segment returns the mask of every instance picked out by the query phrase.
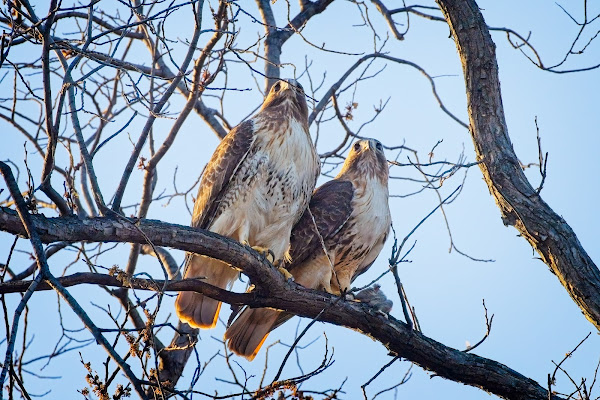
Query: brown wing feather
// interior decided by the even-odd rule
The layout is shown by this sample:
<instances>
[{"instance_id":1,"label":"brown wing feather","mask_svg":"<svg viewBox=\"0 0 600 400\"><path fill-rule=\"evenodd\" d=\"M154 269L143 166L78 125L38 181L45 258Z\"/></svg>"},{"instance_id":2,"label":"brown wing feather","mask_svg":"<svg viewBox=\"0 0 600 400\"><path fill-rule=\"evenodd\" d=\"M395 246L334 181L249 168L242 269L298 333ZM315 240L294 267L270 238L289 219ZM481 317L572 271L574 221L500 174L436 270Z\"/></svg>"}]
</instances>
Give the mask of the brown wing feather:
<instances>
[{"instance_id":1,"label":"brown wing feather","mask_svg":"<svg viewBox=\"0 0 600 400\"><path fill-rule=\"evenodd\" d=\"M331 238L341 229L351 216L354 191L352 182L343 180L332 180L321 186L314 192L309 206L315 221L314 224L309 213L306 210L292 230L290 252L292 261L284 266L289 270L299 265L311 256L322 251L321 240L315 230L315 223L324 242ZM235 309L228 323L228 329L225 334L226 339L234 339L227 344L233 351L250 359L255 356L268 333L291 318L293 314L272 310L247 308ZM232 323L240 311L239 317Z\"/></svg>"},{"instance_id":2,"label":"brown wing feather","mask_svg":"<svg viewBox=\"0 0 600 400\"><path fill-rule=\"evenodd\" d=\"M246 157L255 139L253 124L252 120L248 120L241 123L230 131L220 143L207 165L203 174L194 208L193 216L191 226L198 227L204 229L208 229L215 215L219 203L219 199L224 191L235 172Z\"/></svg>"},{"instance_id":3,"label":"brown wing feather","mask_svg":"<svg viewBox=\"0 0 600 400\"><path fill-rule=\"evenodd\" d=\"M292 261L286 265L286 269L292 269L317 252L322 252L322 243L315 230L315 223L322 238L325 242L339 231L351 216L352 210L352 200L354 193L353 185L350 181L340 180L332 180L319 187L314 193L309 205L310 210L315 220L314 224L308 210L304 213L292 231L290 253Z\"/></svg>"}]
</instances>

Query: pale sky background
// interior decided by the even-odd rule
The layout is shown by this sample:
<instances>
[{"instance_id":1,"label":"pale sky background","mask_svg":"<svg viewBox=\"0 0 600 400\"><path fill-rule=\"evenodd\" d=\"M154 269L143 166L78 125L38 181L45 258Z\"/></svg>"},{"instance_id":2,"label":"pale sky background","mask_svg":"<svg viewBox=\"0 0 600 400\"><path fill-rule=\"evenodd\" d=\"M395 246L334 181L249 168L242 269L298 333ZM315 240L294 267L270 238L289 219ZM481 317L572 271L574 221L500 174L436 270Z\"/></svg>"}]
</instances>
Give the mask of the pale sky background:
<instances>
[{"instance_id":1,"label":"pale sky background","mask_svg":"<svg viewBox=\"0 0 600 400\"><path fill-rule=\"evenodd\" d=\"M494 319L491 335L474 353L501 362L544 386L555 365L589 333L593 334L563 366L576 381L592 378L600 356L600 341L593 325L586 320L555 277L513 228L502 225L500 214L477 168L470 168L460 197L445 208L456 247L473 257L496 260L486 263L473 261L449 249L450 241L442 215L439 211L411 237L418 243L399 271L411 303L415 307L424 335L460 350L478 341L485 332L482 298ZM543 151L549 153L548 175L541 194L543 199L568 222L593 260L600 260L597 231L600 218L597 212L600 135L599 70L572 74L554 74L539 70L507 42L505 33L497 32L492 35L496 44L505 113L515 152L524 164L538 161L535 121L537 115ZM385 111L360 134L376 138L389 146L403 144L418 151L422 162L439 139L433 161L456 161L463 148L467 163L475 160L470 134L439 109L425 77L409 67L376 60L372 72L387 66L377 77L358 86L354 99L359 105L349 126L354 130L373 115L373 107L391 96ZM299 352L305 373L316 367L323 359L326 329L329 346L335 348L334 365L302 386L309 391L339 387L345 379L343 399L363 398L359 387L391 359L382 345L352 330L316 323L300 344L315 343ZM445 23L426 21L411 15L409 33L403 43L390 39L385 49L391 55L417 63L431 75L447 108L467 122L463 74L455 47ZM526 37L531 30L531 41L548 66L561 60L579 29L553 1L478 1L488 25L511 28ZM172 149L161 163L157 192L172 190L172 174L178 166L177 184L180 189L192 185L217 144L217 139L196 115L189 116ZM321 15L314 17L303 32L307 39L340 52L372 53L373 41L369 28L356 26L362 22L354 4L337 0ZM85 374L76 350L46 364L43 360L26 366L32 373L61 379L41 379L31 376L27 385L33 395L51 390L48 398L80 398ZM411 398L489 399L487 392L440 378L414 365L409 382L377 398ZM30 302L28 337L31 342L28 359L50 352L61 335L55 293L36 293ZM306 59L312 63L311 74L316 82L326 72L325 87L332 85L358 57L321 52L295 35L284 47L282 61L296 65L299 75ZM132 148L127 134L135 141L146 119L139 115L125 132L99 152L95 160L104 197L111 198ZM430 190L411 197L390 199L394 226L400 240L438 204L437 195ZM227 94L226 115L230 122L237 123L261 103L261 95L242 67L229 73L230 85L253 90ZM276 340L292 343L299 319L295 318L271 334L259 356L252 363L234 358L253 377L248 387L257 387L264 366L265 348ZM194 389L222 394L239 391L236 387L215 379L232 379L221 358L214 359L200 378ZM92 304L118 306L98 288L80 286L69 290L102 327L112 327L109 320ZM0 160L12 160L24 171L23 136L1 120ZM164 200L153 203L148 218L187 225L191 219L180 198L163 208ZM399 360L367 388L370 396L401 381L411 362ZM202 365L223 347L217 340L225 332L222 324L212 331L203 331L196 351ZM193 21L188 9L175 13L165 31L173 41L191 38ZM337 145L343 130L334 122L321 130L318 148L322 153ZM584 55L573 56L566 69L596 65L600 59L599 43L593 42ZM363 286L386 269L392 244L389 240L373 268L354 283ZM238 22L243 31L237 42L240 48L257 38L252 32L262 28L240 13ZM126 265L129 245L122 245L97 262L106 267ZM94 344L79 351L103 375L104 351ZM280 345L271 348L266 380L271 380L288 348ZM123 204L138 202L143 174L135 169ZM391 275L381 281L383 291L396 303L392 315L402 320L402 312ZM403 180L390 181L390 194L401 195L419 190L420 184ZM157 262L150 257L141 257L138 270L163 278ZM67 329L80 329L82 325L62 303L61 308ZM463 171L444 183L441 193L444 198L462 182ZM17 252L10 266L17 272L30 264L29 255ZM71 259L72 255L49 259L52 270L59 275ZM0 233L0 261L5 262L13 238ZM563 2L563 6L579 21L584 16L581 2ZM39 185L41 159L30 153L29 162L35 181ZM0 84L0 97L7 98L12 91L12 71ZM393 167L390 174L397 177L418 177L410 167ZM157 122L157 141L167 133L173 121L167 118ZM287 10L286 1L280 0L273 6L282 27ZM371 6L370 15L383 37L388 33L382 19ZM293 356L285 367L283 379L300 374ZM190 380L196 364L192 358L178 388L183 389ZM569 393L574 390L565 376L559 374L558 391ZM12 61L34 60L37 56L20 48ZM119 131L131 113L112 123L106 133ZM168 110L174 116L182 107L181 97L176 95ZM534 188L541 179L535 167L526 172ZM163 319L171 312L173 299L166 299L161 314ZM8 295L11 316L20 296ZM582 42L586 43L600 28L598 20ZM589 4L588 16L599 14L599 4ZM91 337L86 331L70 333L79 340ZM69 268L69 273L86 270L82 262ZM282 71L282 77L294 77L294 70L289 66ZM20 240L17 249L29 251L28 242ZM351 102L350 92L340 98L340 104ZM258 16L253 2L247 2L248 11ZM147 51L142 50L139 63L148 61ZM58 158L66 166L66 155L63 148ZM161 334L164 341L170 340L171 331ZM46 11L46 2L38 1L39 9ZM223 306L222 319L226 321L229 312ZM171 252L181 262L183 252ZM307 88L308 81L305 75L299 81ZM203 44L211 33L206 33L199 39ZM396 157L397 153L387 152L388 160ZM55 175L55 187L63 187ZM0 343L0 355L7 348ZM398 160L406 161L406 152Z\"/></svg>"}]
</instances>

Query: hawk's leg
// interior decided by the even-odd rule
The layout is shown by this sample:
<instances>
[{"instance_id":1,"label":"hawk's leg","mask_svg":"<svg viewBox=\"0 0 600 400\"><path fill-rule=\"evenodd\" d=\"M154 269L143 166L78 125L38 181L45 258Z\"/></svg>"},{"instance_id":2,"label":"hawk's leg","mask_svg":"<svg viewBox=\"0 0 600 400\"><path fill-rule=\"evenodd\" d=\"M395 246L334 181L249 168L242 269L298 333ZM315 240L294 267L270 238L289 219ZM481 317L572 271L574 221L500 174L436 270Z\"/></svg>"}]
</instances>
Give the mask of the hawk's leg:
<instances>
[{"instance_id":1,"label":"hawk's leg","mask_svg":"<svg viewBox=\"0 0 600 400\"><path fill-rule=\"evenodd\" d=\"M351 281L350 277L346 274L342 274L338 273L335 277L335 282L334 280L335 285L334 289L332 293L338 295L345 300L350 301L354 301L356 297L352 294L351 285Z\"/></svg>"},{"instance_id":2,"label":"hawk's leg","mask_svg":"<svg viewBox=\"0 0 600 400\"><path fill-rule=\"evenodd\" d=\"M286 281L289 280L294 280L293 275L282 266L283 263L279 260L276 261L274 252L271 249L259 246L250 246L246 240L241 243L250 247L259 253L264 257L274 266L275 266L284 277Z\"/></svg>"},{"instance_id":3,"label":"hawk's leg","mask_svg":"<svg viewBox=\"0 0 600 400\"><path fill-rule=\"evenodd\" d=\"M274 264L275 262L275 255L273 251L271 249L259 246L252 246L246 241L241 241L242 244L251 248L260 254L264 257L270 262L268 263Z\"/></svg>"},{"instance_id":4,"label":"hawk's leg","mask_svg":"<svg viewBox=\"0 0 600 400\"><path fill-rule=\"evenodd\" d=\"M279 271L284 277L286 281L290 281L288 280L294 281L294 278L292 274L284 267L283 268L283 263L280 261L278 261L275 265Z\"/></svg>"},{"instance_id":5,"label":"hawk's leg","mask_svg":"<svg viewBox=\"0 0 600 400\"><path fill-rule=\"evenodd\" d=\"M342 291L341 291L340 295L347 301L356 301L356 299L354 295L348 287L347 288Z\"/></svg>"},{"instance_id":6,"label":"hawk's leg","mask_svg":"<svg viewBox=\"0 0 600 400\"><path fill-rule=\"evenodd\" d=\"M343 299L347 301L357 301L354 295L348 287L344 288L346 289L340 290L336 288L328 292L332 294L337 295Z\"/></svg>"}]
</instances>

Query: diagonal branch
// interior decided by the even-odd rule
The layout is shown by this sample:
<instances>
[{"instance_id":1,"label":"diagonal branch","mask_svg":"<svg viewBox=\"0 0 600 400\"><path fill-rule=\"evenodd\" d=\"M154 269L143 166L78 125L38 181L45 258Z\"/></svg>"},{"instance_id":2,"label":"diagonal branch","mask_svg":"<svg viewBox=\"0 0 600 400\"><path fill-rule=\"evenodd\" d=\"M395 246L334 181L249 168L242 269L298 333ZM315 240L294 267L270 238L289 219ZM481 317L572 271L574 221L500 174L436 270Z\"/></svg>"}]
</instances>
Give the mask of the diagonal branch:
<instances>
[{"instance_id":1,"label":"diagonal branch","mask_svg":"<svg viewBox=\"0 0 600 400\"><path fill-rule=\"evenodd\" d=\"M46 218L40 215L30 215L34 226L43 242L52 242L60 240L145 243L148 238L156 245L166 246L210 256L240 267L256 286L256 290L251 293L233 293L212 286L198 280L172 281L154 281L132 278L128 287L157 291L166 290L172 291L193 290L232 304L246 304L252 307L270 307L310 318L320 315L319 320L353 329L373 338L388 348L392 354L405 358L445 378L481 388L505 398L516 399L549 399L547 391L534 381L495 361L448 347L411 329L404 323L393 318L370 312L368 306L355 301L336 301L340 298L324 292L305 289L294 282L286 282L281 274L267 263L259 254L235 241L208 231L151 220L141 220L135 225L124 221L105 218L81 219L76 217ZM58 279L61 285L89 283L123 286L122 282L111 276L95 274L78 274ZM26 232L15 211L0 207L0 230L25 236ZM25 289L30 282L7 282L0 285L0 293Z\"/></svg>"},{"instance_id":2,"label":"diagonal branch","mask_svg":"<svg viewBox=\"0 0 600 400\"><path fill-rule=\"evenodd\" d=\"M457 46L464 70L471 132L477 157L485 181L501 212L504 225L513 225L539 254L543 262L548 265L589 321L600 330L600 272L580 243L570 226L545 203L524 175L511 143L504 115L494 44L479 8L474 0L437 0L449 25Z\"/></svg>"},{"instance_id":3,"label":"diagonal branch","mask_svg":"<svg viewBox=\"0 0 600 400\"><path fill-rule=\"evenodd\" d=\"M378 10L382 15L386 21L395 38L398 40L404 40L404 35L398 31L397 27L392 15L385 5L384 5L382 1L378 0L371 0Z\"/></svg>"},{"instance_id":4,"label":"diagonal branch","mask_svg":"<svg viewBox=\"0 0 600 400\"><path fill-rule=\"evenodd\" d=\"M186 54L183 60L176 76L171 82L161 97L152 108L151 114L148 118L126 166L115 194L112 207L114 211L119 212L124 194L130 177L139 155L146 142L146 140L157 117L165 106L185 75L188 67L192 60L201 32L202 1L197 8L195 29Z\"/></svg>"}]
</instances>

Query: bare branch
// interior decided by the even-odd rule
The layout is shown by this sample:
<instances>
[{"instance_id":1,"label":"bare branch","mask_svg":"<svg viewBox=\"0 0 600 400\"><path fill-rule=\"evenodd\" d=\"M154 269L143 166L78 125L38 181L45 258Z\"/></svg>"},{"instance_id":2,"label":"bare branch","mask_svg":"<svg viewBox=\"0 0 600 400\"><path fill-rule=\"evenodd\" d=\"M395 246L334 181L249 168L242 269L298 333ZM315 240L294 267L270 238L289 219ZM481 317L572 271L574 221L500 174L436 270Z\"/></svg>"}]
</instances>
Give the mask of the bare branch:
<instances>
[{"instance_id":1,"label":"bare branch","mask_svg":"<svg viewBox=\"0 0 600 400\"><path fill-rule=\"evenodd\" d=\"M378 0L370 0L375 5L378 10L384 17L390 29L394 35L398 40L404 40L404 35L399 32L394 21L391 13L383 3L382 1Z\"/></svg>"},{"instance_id":2,"label":"bare branch","mask_svg":"<svg viewBox=\"0 0 600 400\"><path fill-rule=\"evenodd\" d=\"M43 278L49 286L56 290L71 307L96 339L105 349L131 382L142 399L146 399L145 394L138 380L129 367L108 342L89 317L81 308L74 299L55 278L51 273L42 247L42 243L23 199L22 198L10 169L5 163L0 162L0 171L4 177L7 185L18 207L20 219L33 246L40 274L28 285L27 292L16 311L12 329L12 335L11 340L14 346L20 313L33 292ZM7 353L0 380L0 386L3 386L6 374L6 370L10 367L12 354L12 346L7 346Z\"/></svg>"},{"instance_id":3,"label":"bare branch","mask_svg":"<svg viewBox=\"0 0 600 400\"><path fill-rule=\"evenodd\" d=\"M308 2L302 7L301 12L296 15L283 29L268 31L266 39L264 43L265 47L265 72L266 80L265 93L268 93L272 84L277 81L280 77L281 53L283 44L295 33L315 15L322 13L334 0L316 0L318 1ZM264 15L268 18L268 13ZM269 24L266 29L269 30Z\"/></svg>"},{"instance_id":4,"label":"bare branch","mask_svg":"<svg viewBox=\"0 0 600 400\"><path fill-rule=\"evenodd\" d=\"M31 216L35 228L40 234L40 239L46 242L61 240L123 241L142 243L149 239L158 246L168 246L217 258L234 265L240 265L256 286L256 290L251 293L232 293L196 280L188 280L176 282L153 281L131 278L127 283L132 287L151 290L194 290L219 300L238 305L244 304L254 307L271 307L313 319L320 314L319 320L355 329L369 335L382 343L394 354L408 359L449 379L481 387L502 397L514 399L548 399L548 394L542 387L502 364L468 353L449 348L415 331L409 329L407 325L391 317L369 312L369 306L357 302L337 301L339 297L319 291L305 289L293 282L289 282L259 254L230 239L203 230L146 220L139 221L136 226L112 219L98 218L83 221L72 218L45 218L41 216ZM5 208L0 208L0 229L16 234L25 234L24 228L15 212ZM90 279L102 279L104 284L123 286L123 282L106 275L78 275L62 278L65 285L68 279L77 284ZM15 291L16 285L22 285L18 291L24 290L28 283L7 282L0 285L0 293L7 290ZM64 229L67 223L70 229Z\"/></svg>"},{"instance_id":5,"label":"bare branch","mask_svg":"<svg viewBox=\"0 0 600 400\"><path fill-rule=\"evenodd\" d=\"M488 318L488 312L487 308L485 304L485 299L481 302L483 303L484 311L484 315L486 322L486 331L483 337L478 342L473 345L469 345L464 351L471 351L476 348L484 342L489 336L490 335L492 326L493 320L494 315L492 313L492 316Z\"/></svg>"},{"instance_id":6,"label":"bare branch","mask_svg":"<svg viewBox=\"0 0 600 400\"><path fill-rule=\"evenodd\" d=\"M166 104L168 100L183 78L194 54L201 32L202 18L202 8L203 1L200 1L195 14L196 22L194 33L187 53L180 67L177 76L171 82L169 86L160 99L156 103L152 109L152 113L149 117L142 131L131 156L126 166L113 200L112 211L120 212L121 202L130 176L136 163L140 153L145 143L149 133L157 116Z\"/></svg>"},{"instance_id":7,"label":"bare branch","mask_svg":"<svg viewBox=\"0 0 600 400\"><path fill-rule=\"evenodd\" d=\"M311 124L319 113L325 108L329 100L334 93L338 91L343 83L358 66L369 59L380 58L397 63L410 66L422 73L429 81L431 85L433 94L442 110L449 116L459 124L465 128L469 128L467 124L463 122L446 108L437 92L433 78L420 66L412 62L394 57L381 53L373 53L362 57L353 64L337 82L326 92L309 117L309 124Z\"/></svg>"}]
</instances>

